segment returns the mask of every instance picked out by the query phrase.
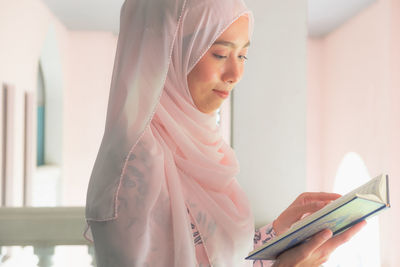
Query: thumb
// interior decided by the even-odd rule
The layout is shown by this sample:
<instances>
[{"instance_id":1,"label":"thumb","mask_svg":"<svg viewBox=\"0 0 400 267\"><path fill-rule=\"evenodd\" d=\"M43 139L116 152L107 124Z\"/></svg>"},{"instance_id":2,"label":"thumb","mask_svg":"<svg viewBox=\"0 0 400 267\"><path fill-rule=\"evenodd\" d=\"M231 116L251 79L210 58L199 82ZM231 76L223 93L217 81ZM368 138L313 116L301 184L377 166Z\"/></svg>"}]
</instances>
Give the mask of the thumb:
<instances>
[{"instance_id":1,"label":"thumb","mask_svg":"<svg viewBox=\"0 0 400 267\"><path fill-rule=\"evenodd\" d=\"M278 256L275 266L302 266L299 264L307 262L310 258L314 252L332 237L332 233L329 229L325 229L312 237L306 242L284 252Z\"/></svg>"},{"instance_id":2,"label":"thumb","mask_svg":"<svg viewBox=\"0 0 400 267\"><path fill-rule=\"evenodd\" d=\"M296 253L301 261L309 257L314 251L320 247L328 240L332 237L332 231L328 229L325 229L312 237L307 241L303 244L297 247L296 249L298 249L298 253Z\"/></svg>"}]
</instances>

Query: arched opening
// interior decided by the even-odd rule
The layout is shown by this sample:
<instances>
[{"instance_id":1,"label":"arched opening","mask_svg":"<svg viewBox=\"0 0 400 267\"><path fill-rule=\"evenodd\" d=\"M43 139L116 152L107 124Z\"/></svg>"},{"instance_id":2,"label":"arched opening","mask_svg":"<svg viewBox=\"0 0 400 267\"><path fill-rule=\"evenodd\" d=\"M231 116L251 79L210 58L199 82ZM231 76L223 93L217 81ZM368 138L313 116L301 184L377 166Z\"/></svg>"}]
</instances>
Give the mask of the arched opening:
<instances>
[{"instance_id":1,"label":"arched opening","mask_svg":"<svg viewBox=\"0 0 400 267\"><path fill-rule=\"evenodd\" d=\"M372 217L368 222L364 229L354 237L347 243L337 249L331 256L329 261L323 266L330 267L373 267L380 266L379 222L377 217ZM366 166L361 157L357 153L351 152L346 154L339 167L335 178L334 191L341 194L347 193L371 179Z\"/></svg>"},{"instance_id":2,"label":"arched opening","mask_svg":"<svg viewBox=\"0 0 400 267\"><path fill-rule=\"evenodd\" d=\"M50 25L41 53L39 60L38 67L36 96L37 100L37 154L36 162L37 167L34 173L32 185L32 206L57 206L61 204L62 154L63 149L62 142L62 134L63 118L62 114L63 106L63 79L61 57L56 33L54 26Z\"/></svg>"}]
</instances>

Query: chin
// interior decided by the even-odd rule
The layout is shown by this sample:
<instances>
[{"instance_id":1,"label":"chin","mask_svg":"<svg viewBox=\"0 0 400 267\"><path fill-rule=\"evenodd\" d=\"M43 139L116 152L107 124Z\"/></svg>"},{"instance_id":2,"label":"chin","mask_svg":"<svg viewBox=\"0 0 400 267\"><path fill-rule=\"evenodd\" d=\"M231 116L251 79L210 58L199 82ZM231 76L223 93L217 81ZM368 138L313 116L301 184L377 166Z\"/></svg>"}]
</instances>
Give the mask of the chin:
<instances>
[{"instance_id":1,"label":"chin","mask_svg":"<svg viewBox=\"0 0 400 267\"><path fill-rule=\"evenodd\" d=\"M220 110L221 105L216 105L218 106L204 108L202 109L198 109L202 112L208 114L212 114L218 111L219 108Z\"/></svg>"},{"instance_id":2,"label":"chin","mask_svg":"<svg viewBox=\"0 0 400 267\"><path fill-rule=\"evenodd\" d=\"M198 109L203 113L208 114L212 114L216 112L218 109Z\"/></svg>"},{"instance_id":3,"label":"chin","mask_svg":"<svg viewBox=\"0 0 400 267\"><path fill-rule=\"evenodd\" d=\"M198 109L199 110L203 113L210 114L212 114L216 112L222 105L224 101L225 100L216 99L212 99L212 101L207 101L205 105L196 105Z\"/></svg>"}]
</instances>

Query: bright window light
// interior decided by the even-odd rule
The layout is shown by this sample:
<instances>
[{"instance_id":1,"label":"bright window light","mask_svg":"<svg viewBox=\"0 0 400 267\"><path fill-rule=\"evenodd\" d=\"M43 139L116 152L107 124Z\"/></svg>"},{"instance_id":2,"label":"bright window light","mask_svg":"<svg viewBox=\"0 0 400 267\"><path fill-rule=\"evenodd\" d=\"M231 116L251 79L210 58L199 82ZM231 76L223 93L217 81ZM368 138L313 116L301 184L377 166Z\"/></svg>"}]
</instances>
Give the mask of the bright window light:
<instances>
[{"instance_id":1,"label":"bright window light","mask_svg":"<svg viewBox=\"0 0 400 267\"><path fill-rule=\"evenodd\" d=\"M347 243L338 248L331 256L329 261L323 265L326 267L376 267L380 266L379 222L377 217L368 220L366 226L354 237ZM335 179L334 192L342 194L348 193L353 189L367 182L371 177L362 159L357 153L351 152L344 157L340 165Z\"/></svg>"}]
</instances>

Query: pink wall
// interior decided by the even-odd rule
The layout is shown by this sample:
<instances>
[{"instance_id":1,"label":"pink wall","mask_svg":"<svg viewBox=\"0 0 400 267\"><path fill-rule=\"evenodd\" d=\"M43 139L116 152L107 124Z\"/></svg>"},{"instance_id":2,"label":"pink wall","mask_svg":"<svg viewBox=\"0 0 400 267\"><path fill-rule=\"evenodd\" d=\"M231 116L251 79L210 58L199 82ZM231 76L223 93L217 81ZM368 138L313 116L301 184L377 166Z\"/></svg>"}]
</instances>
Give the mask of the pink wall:
<instances>
[{"instance_id":1,"label":"pink wall","mask_svg":"<svg viewBox=\"0 0 400 267\"><path fill-rule=\"evenodd\" d=\"M388 122L389 126L387 129L388 137L387 144L388 172L392 174L391 187L392 192L391 197L393 208L392 214L386 214L382 219L383 224L382 239L391 241L382 249L382 253L385 258L383 262L391 263L386 266L394 266L399 264L400 260L399 250L400 246L400 235L396 230L400 224L400 165L399 161L400 157L400 48L400 1L396 0L391 0L389 9L390 29L389 57L391 70L389 72L389 81L391 90L389 92Z\"/></svg>"},{"instance_id":2,"label":"pink wall","mask_svg":"<svg viewBox=\"0 0 400 267\"><path fill-rule=\"evenodd\" d=\"M16 1L0 1L0 82L5 82L13 84L21 90L36 90L38 63L50 25L55 28L61 59L63 84L62 145L62 205L77 205L81 206L85 204L86 190L90 174L98 149L104 128L105 116L117 38L110 33L100 32L71 32L60 22L40 0L20 0Z\"/></svg>"},{"instance_id":3,"label":"pink wall","mask_svg":"<svg viewBox=\"0 0 400 267\"><path fill-rule=\"evenodd\" d=\"M24 152L23 141L23 95L24 91L35 91L37 84L37 75L39 59L50 25L53 25L56 31L60 46L65 46L65 41L66 29L50 12L46 6L40 1L26 0L21 0L17 1L0 1L0 83L5 83L14 85L17 90L21 92L21 96L16 103L18 106L14 113L15 123L12 145L14 150L13 167L13 175L7 178L13 181L23 181ZM13 203L22 204L22 189L20 185L19 188L13 191L11 198ZM66 65L65 59L62 63L64 68Z\"/></svg>"},{"instance_id":4,"label":"pink wall","mask_svg":"<svg viewBox=\"0 0 400 267\"><path fill-rule=\"evenodd\" d=\"M315 185L320 186L319 190L332 191L335 176L341 160L349 152L356 152L362 157L372 177L386 171L391 177L391 193L392 209L380 216L382 246L381 244L382 266L397 266L400 261L399 249L400 235L392 233L400 223L400 165L397 161L400 157L400 144L399 140L400 130L400 84L399 80L400 66L400 58L398 49L400 45L399 28L400 6L398 0L382 0L375 3L334 32L322 39L309 41L309 103L316 106L308 109L313 112L317 111L320 115L308 114L309 124L309 160L310 188L315 189ZM317 93L319 86L320 102L316 103L313 99ZM320 135L321 140L318 148L318 142L313 142L314 137ZM320 116L320 128L316 127L316 116Z\"/></svg>"},{"instance_id":5,"label":"pink wall","mask_svg":"<svg viewBox=\"0 0 400 267\"><path fill-rule=\"evenodd\" d=\"M56 28L60 42L62 45L66 30L64 26L58 21L41 1L25 0L17 1L2 1L0 4L0 34L1 38L0 47L0 75L3 81L13 82L16 86L25 90L31 90L36 87L37 70L40 53L50 24L53 24Z\"/></svg>"},{"instance_id":6,"label":"pink wall","mask_svg":"<svg viewBox=\"0 0 400 267\"><path fill-rule=\"evenodd\" d=\"M85 205L87 186L91 172L98 150L104 130L106 111L107 106L117 39L112 33L100 32L72 32L70 35L69 50L70 56L68 74L68 88L64 93L64 155L63 159L64 169L63 173L65 182L63 189L63 201L69 205Z\"/></svg>"}]
</instances>

